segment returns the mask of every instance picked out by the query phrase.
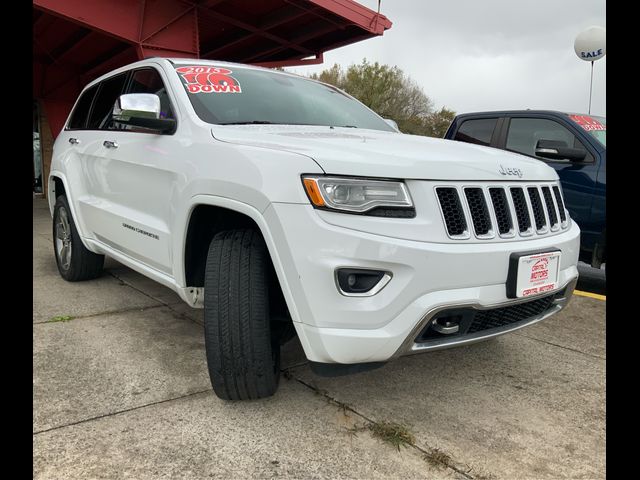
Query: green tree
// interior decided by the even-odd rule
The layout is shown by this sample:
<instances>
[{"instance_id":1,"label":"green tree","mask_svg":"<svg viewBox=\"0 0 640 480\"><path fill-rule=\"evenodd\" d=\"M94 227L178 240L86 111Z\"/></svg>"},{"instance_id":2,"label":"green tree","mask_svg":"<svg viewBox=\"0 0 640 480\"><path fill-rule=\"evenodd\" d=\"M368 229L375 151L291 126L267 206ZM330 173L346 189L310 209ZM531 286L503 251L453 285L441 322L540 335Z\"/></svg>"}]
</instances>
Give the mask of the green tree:
<instances>
[{"instance_id":1,"label":"green tree","mask_svg":"<svg viewBox=\"0 0 640 480\"><path fill-rule=\"evenodd\" d=\"M334 85L353 96L383 117L393 119L404 133L433 136L443 136L455 113L443 107L439 112L434 112L433 103L417 83L396 66L382 65L377 62L371 63L364 59L360 64L349 66L345 71L340 65L336 64L318 74L311 74L312 78Z\"/></svg>"},{"instance_id":2,"label":"green tree","mask_svg":"<svg viewBox=\"0 0 640 480\"><path fill-rule=\"evenodd\" d=\"M440 110L432 113L427 117L425 127L426 135L434 137L442 138L456 115L454 111L450 110L443 106Z\"/></svg>"}]
</instances>

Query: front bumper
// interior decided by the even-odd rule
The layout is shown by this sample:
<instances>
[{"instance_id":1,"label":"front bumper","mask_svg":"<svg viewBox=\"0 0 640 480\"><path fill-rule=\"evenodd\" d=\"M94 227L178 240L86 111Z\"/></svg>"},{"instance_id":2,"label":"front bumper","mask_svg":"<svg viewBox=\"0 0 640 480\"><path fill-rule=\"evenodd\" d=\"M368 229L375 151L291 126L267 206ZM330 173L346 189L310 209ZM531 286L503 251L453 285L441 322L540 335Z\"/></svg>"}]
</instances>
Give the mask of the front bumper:
<instances>
[{"instance_id":1,"label":"front bumper","mask_svg":"<svg viewBox=\"0 0 640 480\"><path fill-rule=\"evenodd\" d=\"M385 361L400 355L477 342L537 322L557 312L565 306L570 298L578 276L577 267L580 231L575 223L565 231L553 236L516 242L468 243L434 243L399 239L329 224L310 206L295 204L271 204L264 214L283 269L289 295L287 300L297 332L308 359L315 362L348 364ZM524 300L506 298L506 283L510 253L541 250L559 249L562 253L558 283L565 293L554 301L552 308L540 315L495 331L452 337L439 343L419 344L415 340L426 324L443 309L462 307L484 309L516 304ZM372 268L393 272L393 278L383 290L371 297L347 297L338 292L334 279L335 269L340 267ZM408 220L380 218L393 228L393 223Z\"/></svg>"}]
</instances>

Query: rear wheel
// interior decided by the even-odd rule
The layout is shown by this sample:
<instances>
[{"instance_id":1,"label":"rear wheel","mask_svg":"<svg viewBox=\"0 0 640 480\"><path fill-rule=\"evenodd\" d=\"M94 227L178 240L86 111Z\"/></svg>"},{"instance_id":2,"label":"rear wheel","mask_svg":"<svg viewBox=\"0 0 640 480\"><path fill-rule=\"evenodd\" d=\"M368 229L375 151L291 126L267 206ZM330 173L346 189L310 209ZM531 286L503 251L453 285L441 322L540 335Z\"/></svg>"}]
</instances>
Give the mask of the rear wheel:
<instances>
[{"instance_id":1,"label":"rear wheel","mask_svg":"<svg viewBox=\"0 0 640 480\"><path fill-rule=\"evenodd\" d=\"M257 399L273 395L278 387L280 368L280 349L276 329L271 328L269 309L269 256L262 236L256 231L249 229L238 229L218 233L211 242L207 258L205 272L204 316L205 322L205 343L209 373L214 392L222 399L235 400Z\"/></svg>"},{"instance_id":2,"label":"rear wheel","mask_svg":"<svg viewBox=\"0 0 640 480\"><path fill-rule=\"evenodd\" d=\"M54 208L53 221L53 239L56 262L60 274L66 281L79 281L92 279L101 275L104 262L104 256L91 252L83 245L74 222L66 197L62 195L57 198Z\"/></svg>"}]
</instances>

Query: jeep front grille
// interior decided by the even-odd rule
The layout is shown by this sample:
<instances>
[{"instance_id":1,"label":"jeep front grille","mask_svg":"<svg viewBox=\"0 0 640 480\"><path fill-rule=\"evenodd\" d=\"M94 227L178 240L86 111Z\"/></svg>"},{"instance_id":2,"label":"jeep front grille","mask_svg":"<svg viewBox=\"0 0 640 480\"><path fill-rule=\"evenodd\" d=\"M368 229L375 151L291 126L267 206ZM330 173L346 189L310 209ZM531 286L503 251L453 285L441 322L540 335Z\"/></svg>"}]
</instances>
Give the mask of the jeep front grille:
<instances>
[{"instance_id":1,"label":"jeep front grille","mask_svg":"<svg viewBox=\"0 0 640 480\"><path fill-rule=\"evenodd\" d=\"M436 187L436 194L447 232L450 238L458 240L468 239L474 236L479 239L490 239L498 236L502 238L523 237L546 234L569 228L568 217L559 187L552 184L531 185L527 184L523 186L468 185L458 186L449 185Z\"/></svg>"}]
</instances>

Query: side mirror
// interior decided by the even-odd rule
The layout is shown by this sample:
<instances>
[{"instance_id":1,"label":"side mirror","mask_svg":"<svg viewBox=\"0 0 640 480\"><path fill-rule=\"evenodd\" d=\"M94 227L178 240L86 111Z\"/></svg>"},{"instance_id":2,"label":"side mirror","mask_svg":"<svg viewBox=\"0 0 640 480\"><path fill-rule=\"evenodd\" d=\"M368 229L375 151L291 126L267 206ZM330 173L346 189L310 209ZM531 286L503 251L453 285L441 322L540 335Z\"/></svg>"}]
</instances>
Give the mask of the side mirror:
<instances>
[{"instance_id":1,"label":"side mirror","mask_svg":"<svg viewBox=\"0 0 640 480\"><path fill-rule=\"evenodd\" d=\"M385 118L384 117L384 121L395 130L400 133L400 131L398 125L393 119Z\"/></svg>"},{"instance_id":2,"label":"side mirror","mask_svg":"<svg viewBox=\"0 0 640 480\"><path fill-rule=\"evenodd\" d=\"M581 149L571 148L567 146L566 142L563 141L539 139L536 145L535 152L537 156L554 160L568 160L574 162L580 162L584 160L587 152Z\"/></svg>"},{"instance_id":3,"label":"side mirror","mask_svg":"<svg viewBox=\"0 0 640 480\"><path fill-rule=\"evenodd\" d=\"M159 97L154 94L136 93L121 95L116 101L113 109L112 116L113 121L122 124L142 127L159 131L165 133L170 133L174 131L176 126L175 120L160 118L161 105Z\"/></svg>"}]
</instances>

